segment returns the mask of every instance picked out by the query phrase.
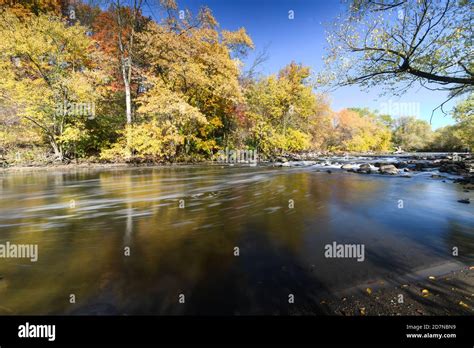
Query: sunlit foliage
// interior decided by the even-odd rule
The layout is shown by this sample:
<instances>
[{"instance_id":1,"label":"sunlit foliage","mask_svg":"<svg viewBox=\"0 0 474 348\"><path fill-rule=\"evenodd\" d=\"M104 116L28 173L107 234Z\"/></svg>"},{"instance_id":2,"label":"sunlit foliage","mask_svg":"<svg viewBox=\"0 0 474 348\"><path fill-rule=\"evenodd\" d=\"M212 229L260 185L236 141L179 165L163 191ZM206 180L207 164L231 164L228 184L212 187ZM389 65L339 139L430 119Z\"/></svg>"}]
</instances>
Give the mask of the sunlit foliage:
<instances>
[{"instance_id":1,"label":"sunlit foliage","mask_svg":"<svg viewBox=\"0 0 474 348\"><path fill-rule=\"evenodd\" d=\"M389 86L389 92L401 92L390 87L407 87L414 82L433 84L449 91L452 97L462 94L468 97L459 101L452 114L456 124L432 132L430 124L412 117L396 118L357 107L333 112L328 94L320 93L322 79L316 83L309 67L291 61L277 73L266 76L243 72L243 60L254 45L244 27L231 31L221 29L210 8L204 7L194 14L177 6L175 0L161 0L161 17L152 19L142 13L143 1L111 2L107 8L78 2L72 19L62 0L28 1L0 0L0 156L15 164L22 158L37 160L40 156L45 162L78 160L174 162L212 159L223 148L256 149L262 157L274 158L291 153L308 151L329 152L387 152L399 147L406 151L436 150L461 151L474 148L473 96L469 93L472 83L472 61L469 57L468 29L462 23L468 14L465 1L421 1L417 8L408 0L393 2L352 1L347 15L328 36L330 50L326 58L331 73L323 76L338 85L357 84L370 88L377 85ZM86 110L77 110L77 106L86 106Z\"/></svg>"}]
</instances>

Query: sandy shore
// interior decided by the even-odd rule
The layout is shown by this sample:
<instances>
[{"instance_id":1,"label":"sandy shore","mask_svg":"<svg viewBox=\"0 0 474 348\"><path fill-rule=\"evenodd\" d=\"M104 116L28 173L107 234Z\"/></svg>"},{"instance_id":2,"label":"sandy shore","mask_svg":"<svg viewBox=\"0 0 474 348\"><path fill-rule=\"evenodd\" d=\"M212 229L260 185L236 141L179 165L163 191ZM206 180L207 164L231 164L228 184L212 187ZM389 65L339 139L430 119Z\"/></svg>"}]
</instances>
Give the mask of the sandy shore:
<instances>
[{"instance_id":1,"label":"sandy shore","mask_svg":"<svg viewBox=\"0 0 474 348\"><path fill-rule=\"evenodd\" d=\"M438 275L428 275L451 268L453 264L443 264L443 265L413 273L401 279L384 281L380 280L358 286L340 293L338 300L322 301L321 305L325 307L329 313L347 316L371 315L375 316L380 315L474 315L474 266L465 266L461 269Z\"/></svg>"}]
</instances>

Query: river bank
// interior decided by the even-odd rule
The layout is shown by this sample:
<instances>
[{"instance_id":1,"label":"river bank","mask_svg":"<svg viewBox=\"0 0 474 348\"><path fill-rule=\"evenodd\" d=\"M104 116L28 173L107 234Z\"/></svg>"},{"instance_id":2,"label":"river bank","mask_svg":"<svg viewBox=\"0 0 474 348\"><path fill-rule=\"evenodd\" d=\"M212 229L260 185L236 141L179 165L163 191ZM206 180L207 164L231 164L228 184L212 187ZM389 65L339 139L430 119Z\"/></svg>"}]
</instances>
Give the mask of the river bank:
<instances>
[{"instance_id":1,"label":"river bank","mask_svg":"<svg viewBox=\"0 0 474 348\"><path fill-rule=\"evenodd\" d=\"M388 315L470 315L474 315L474 266L464 266L460 269L438 275L435 269L424 270L418 273L413 273L397 281L388 279L373 281L338 294L340 299L324 301L321 305L325 306L330 313L343 316ZM453 266L444 263L441 268Z\"/></svg>"}]
</instances>

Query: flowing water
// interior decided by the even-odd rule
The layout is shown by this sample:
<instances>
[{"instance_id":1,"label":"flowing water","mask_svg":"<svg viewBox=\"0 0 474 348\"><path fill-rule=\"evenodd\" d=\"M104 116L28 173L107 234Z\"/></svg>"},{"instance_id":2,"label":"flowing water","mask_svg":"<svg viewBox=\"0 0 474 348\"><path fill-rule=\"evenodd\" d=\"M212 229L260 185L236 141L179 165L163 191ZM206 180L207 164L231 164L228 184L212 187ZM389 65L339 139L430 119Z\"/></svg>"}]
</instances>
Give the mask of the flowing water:
<instances>
[{"instance_id":1,"label":"flowing water","mask_svg":"<svg viewBox=\"0 0 474 348\"><path fill-rule=\"evenodd\" d=\"M252 314L325 313L319 303L341 291L374 279L396 282L399 277L415 271L454 261L464 263L472 261L474 254L474 206L456 201L474 195L464 191L461 185L419 174L409 178L336 172L329 174L314 167L298 168L207 166L167 167L0 174L0 243L38 244L38 262L25 259L0 258L0 314ZM365 260L325 258L325 245L333 242L365 245ZM295 306L288 305L288 294L295 295ZM452 247L459 248L459 257L452 256ZM70 303L72 293L76 303Z\"/></svg>"}]
</instances>

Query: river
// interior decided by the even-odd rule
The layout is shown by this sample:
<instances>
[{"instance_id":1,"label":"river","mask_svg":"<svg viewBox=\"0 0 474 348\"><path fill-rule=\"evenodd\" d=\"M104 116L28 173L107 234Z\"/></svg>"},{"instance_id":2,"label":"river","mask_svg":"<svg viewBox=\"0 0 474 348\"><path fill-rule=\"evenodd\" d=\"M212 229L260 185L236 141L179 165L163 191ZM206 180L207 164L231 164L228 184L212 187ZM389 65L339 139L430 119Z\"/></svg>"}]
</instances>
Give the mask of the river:
<instances>
[{"instance_id":1,"label":"river","mask_svg":"<svg viewBox=\"0 0 474 348\"><path fill-rule=\"evenodd\" d=\"M38 245L38 260L11 258L0 259L0 314L261 314L326 313L319 303L341 291L379 278L396 284L406 274L445 264L467 264L474 257L474 205L458 203L459 198L473 197L473 192L464 192L463 187L448 180L433 179L426 172L407 178L397 176L367 175L334 171L330 174L313 166L281 168L266 166L170 166L162 167L66 170L0 174L0 243L33 244ZM325 258L325 245L333 242L365 245L364 262L349 258ZM295 297L294 306L288 304L289 293ZM459 250L459 256L453 256L453 247Z\"/></svg>"}]
</instances>

